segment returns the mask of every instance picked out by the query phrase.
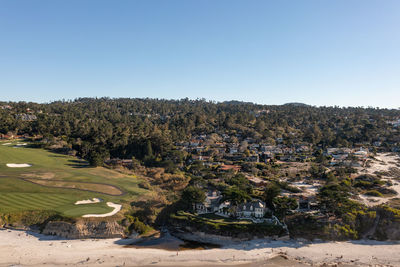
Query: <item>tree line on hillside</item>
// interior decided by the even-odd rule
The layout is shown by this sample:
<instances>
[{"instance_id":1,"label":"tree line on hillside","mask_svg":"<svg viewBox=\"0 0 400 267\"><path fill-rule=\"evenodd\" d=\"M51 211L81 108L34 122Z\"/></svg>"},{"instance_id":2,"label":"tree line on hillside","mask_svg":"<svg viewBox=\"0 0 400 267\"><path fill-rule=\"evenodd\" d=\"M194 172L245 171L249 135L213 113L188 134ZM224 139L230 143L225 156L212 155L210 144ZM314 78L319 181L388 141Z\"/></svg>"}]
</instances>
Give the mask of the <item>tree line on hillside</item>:
<instances>
[{"instance_id":1,"label":"tree line on hillside","mask_svg":"<svg viewBox=\"0 0 400 267\"><path fill-rule=\"evenodd\" d=\"M0 133L5 134L9 133L39 135L48 140L56 138L65 142L82 157L96 164L107 158L135 158L151 163L156 159L172 158L179 161L180 156L170 155L175 142L186 141L198 134L225 133L235 136L248 137L267 144L274 144L277 138L282 138L285 145L303 142L322 147L350 147L358 143L369 143L384 139L384 145L388 146L400 142L400 127L394 128L387 122L400 118L400 110L369 108L314 107L305 105L268 106L234 101L220 103L186 99L178 100L140 99L80 98L72 101L58 101L44 104L21 102L0 102ZM19 115L28 111L36 115L38 119L30 121L23 120ZM2 108L7 106L12 108Z\"/></svg>"}]
</instances>

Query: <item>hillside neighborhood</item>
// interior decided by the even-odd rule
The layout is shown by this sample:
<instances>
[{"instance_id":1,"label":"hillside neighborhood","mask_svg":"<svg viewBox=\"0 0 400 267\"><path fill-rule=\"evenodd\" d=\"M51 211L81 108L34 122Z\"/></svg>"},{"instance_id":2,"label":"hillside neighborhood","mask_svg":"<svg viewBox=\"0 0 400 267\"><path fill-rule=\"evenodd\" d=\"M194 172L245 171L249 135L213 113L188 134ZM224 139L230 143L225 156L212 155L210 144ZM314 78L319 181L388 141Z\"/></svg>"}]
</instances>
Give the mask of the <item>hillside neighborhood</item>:
<instances>
[{"instance_id":1,"label":"hillside neighborhood","mask_svg":"<svg viewBox=\"0 0 400 267\"><path fill-rule=\"evenodd\" d=\"M6 119L3 125L13 121L21 126L17 129L11 124L0 131L0 139L16 148L33 146L77 158L77 162L88 167L101 166L114 171L140 179L139 188L158 193L146 196L148 201L128 203L130 211L124 215L141 232L158 224L167 225L172 232L181 231L184 226L214 234L240 236L245 233L251 236L325 236L334 234L335 238L354 238L362 236L364 229L359 228L358 221L374 218L376 212L388 212L400 207L400 163L398 154L400 150L399 117L396 112L367 109L318 108L300 105L292 105L260 107L254 105L237 103L217 104L184 100L177 103L168 103L169 108L160 108L161 102L150 100L136 100L80 99L75 102L57 103L53 106L6 103L2 105L0 111ZM115 127L96 113L101 106L107 116L121 122L120 127ZM69 110L69 117L59 110L64 108ZM167 206L171 207L166 215L163 211ZM116 135L125 136L114 141ZM304 119L312 114L313 120ZM80 109L86 110L83 118ZM127 125L121 121L131 121ZM44 126L50 122L56 124ZM28 163L23 166L34 166Z\"/></svg>"}]
</instances>

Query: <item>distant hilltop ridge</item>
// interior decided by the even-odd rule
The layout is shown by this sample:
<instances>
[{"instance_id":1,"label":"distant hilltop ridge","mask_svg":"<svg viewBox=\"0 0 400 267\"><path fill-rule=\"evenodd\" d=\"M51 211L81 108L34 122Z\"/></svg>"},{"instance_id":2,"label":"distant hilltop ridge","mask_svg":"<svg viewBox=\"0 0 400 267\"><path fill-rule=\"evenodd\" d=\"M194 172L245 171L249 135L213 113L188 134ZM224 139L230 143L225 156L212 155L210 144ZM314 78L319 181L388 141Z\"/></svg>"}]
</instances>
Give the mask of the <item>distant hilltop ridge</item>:
<instances>
[{"instance_id":1,"label":"distant hilltop ridge","mask_svg":"<svg viewBox=\"0 0 400 267\"><path fill-rule=\"evenodd\" d=\"M236 100L232 100L228 101L223 101L222 103L230 105L241 105L246 104L255 105L259 105L256 103L251 102L247 102ZM312 106L304 103L296 102L289 102L291 103L286 103L281 106L287 106L304 107L310 107Z\"/></svg>"},{"instance_id":2,"label":"distant hilltop ridge","mask_svg":"<svg viewBox=\"0 0 400 267\"><path fill-rule=\"evenodd\" d=\"M294 106L301 107L305 107L312 106L304 103L296 102L292 102L290 103L286 103L282 105L285 106Z\"/></svg>"},{"instance_id":3,"label":"distant hilltop ridge","mask_svg":"<svg viewBox=\"0 0 400 267\"><path fill-rule=\"evenodd\" d=\"M44 105L41 107L48 105L80 104L95 104L101 102L114 103L118 102L126 104L132 102L144 104L150 104L163 103L168 105L193 104L202 104L200 103L209 104L231 106L244 106L246 105L258 108L261 107L296 107L319 108L351 109L369 109L392 110L400 110L400 108L365 106L349 106L308 104L299 102L291 102L282 104L272 103L263 103L246 101L234 100L221 101L213 100L208 100L204 98L191 99L187 98L176 99L156 98L132 98L126 97L122 98L104 97L80 97L82 98L55 100L48 102L12 101L4 101L0 99L0 111L15 111L15 105L18 105L20 114L27 113L35 113L32 107L39 107L36 105ZM42 109L35 112L41 113Z\"/></svg>"},{"instance_id":4,"label":"distant hilltop ridge","mask_svg":"<svg viewBox=\"0 0 400 267\"><path fill-rule=\"evenodd\" d=\"M256 103L251 102L247 102L236 100L231 100L229 101L224 101L221 103L232 105L238 105L247 104L256 105Z\"/></svg>"}]
</instances>

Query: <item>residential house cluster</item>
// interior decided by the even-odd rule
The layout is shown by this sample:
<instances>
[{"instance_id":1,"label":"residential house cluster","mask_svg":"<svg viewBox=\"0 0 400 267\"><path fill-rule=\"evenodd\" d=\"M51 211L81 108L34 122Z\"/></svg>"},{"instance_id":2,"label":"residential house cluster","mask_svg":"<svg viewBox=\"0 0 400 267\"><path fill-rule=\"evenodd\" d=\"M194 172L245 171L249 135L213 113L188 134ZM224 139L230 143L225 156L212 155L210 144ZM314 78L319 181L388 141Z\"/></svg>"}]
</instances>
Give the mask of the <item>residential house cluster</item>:
<instances>
[{"instance_id":1,"label":"residential house cluster","mask_svg":"<svg viewBox=\"0 0 400 267\"><path fill-rule=\"evenodd\" d=\"M12 108L12 106L8 105L5 105L1 106L1 109L6 110L11 110Z\"/></svg>"},{"instance_id":2,"label":"residential house cluster","mask_svg":"<svg viewBox=\"0 0 400 267\"><path fill-rule=\"evenodd\" d=\"M342 165L354 167L358 167L360 166L365 162L369 155L369 150L366 148L360 147L358 148L327 148L325 153L326 155L331 157L330 164L331 165Z\"/></svg>"},{"instance_id":3,"label":"residential house cluster","mask_svg":"<svg viewBox=\"0 0 400 267\"><path fill-rule=\"evenodd\" d=\"M177 149L185 151L191 154L191 160L197 160L205 162L228 161L236 162L234 161L253 162L266 162L275 159L283 161L304 161L309 159L312 154L310 145L306 144L297 144L290 146L282 144L272 145L262 143L258 143L255 139L247 137L248 138L244 138L239 134L232 136L225 133L218 135L219 139L218 141L210 141L207 134L195 136L189 141L185 142L179 142L175 144ZM277 138L277 143L282 142L281 138Z\"/></svg>"},{"instance_id":4,"label":"residential house cluster","mask_svg":"<svg viewBox=\"0 0 400 267\"><path fill-rule=\"evenodd\" d=\"M400 127L400 117L399 119L387 122L390 124L394 126L395 127Z\"/></svg>"}]
</instances>

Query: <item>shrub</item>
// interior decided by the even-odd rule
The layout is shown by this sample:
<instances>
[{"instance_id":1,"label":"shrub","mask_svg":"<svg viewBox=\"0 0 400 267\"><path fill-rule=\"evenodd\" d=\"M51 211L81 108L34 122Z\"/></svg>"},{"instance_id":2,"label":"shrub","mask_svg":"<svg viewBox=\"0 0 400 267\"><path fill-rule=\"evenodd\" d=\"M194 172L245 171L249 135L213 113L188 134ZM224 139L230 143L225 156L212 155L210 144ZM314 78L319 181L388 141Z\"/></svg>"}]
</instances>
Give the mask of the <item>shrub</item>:
<instances>
[{"instance_id":1,"label":"shrub","mask_svg":"<svg viewBox=\"0 0 400 267\"><path fill-rule=\"evenodd\" d=\"M375 185L371 182L367 181L357 181L354 185L354 187L358 187L367 189L372 187Z\"/></svg>"},{"instance_id":2,"label":"shrub","mask_svg":"<svg viewBox=\"0 0 400 267\"><path fill-rule=\"evenodd\" d=\"M151 186L149 182L147 181L141 181L138 185L140 188L145 189L151 189Z\"/></svg>"},{"instance_id":3,"label":"shrub","mask_svg":"<svg viewBox=\"0 0 400 267\"><path fill-rule=\"evenodd\" d=\"M17 226L17 225L24 226L29 226L36 225L43 226L49 221L71 221L71 219L64 217L60 214L58 212L45 210L36 210L32 211L25 211L17 212L9 214L0 214L0 224L11 224Z\"/></svg>"},{"instance_id":4,"label":"shrub","mask_svg":"<svg viewBox=\"0 0 400 267\"><path fill-rule=\"evenodd\" d=\"M370 190L366 192L365 195L379 197L383 197L383 194L379 192L376 190Z\"/></svg>"},{"instance_id":5,"label":"shrub","mask_svg":"<svg viewBox=\"0 0 400 267\"><path fill-rule=\"evenodd\" d=\"M254 223L247 221L237 221L226 219L215 219L198 216L183 211L179 211L175 214L171 214L170 218L172 223L187 227L188 226L195 228L196 230L208 232L208 233L221 235L226 236L234 236L247 235L251 236L258 235L270 236L277 235L279 236L287 232L279 225L274 225L267 223Z\"/></svg>"},{"instance_id":6,"label":"shrub","mask_svg":"<svg viewBox=\"0 0 400 267\"><path fill-rule=\"evenodd\" d=\"M131 224L129 227L129 231L132 232L132 230L133 230L140 234L144 234L152 230L153 230L153 228L140 221L137 217L135 217L128 215L127 218Z\"/></svg>"}]
</instances>

